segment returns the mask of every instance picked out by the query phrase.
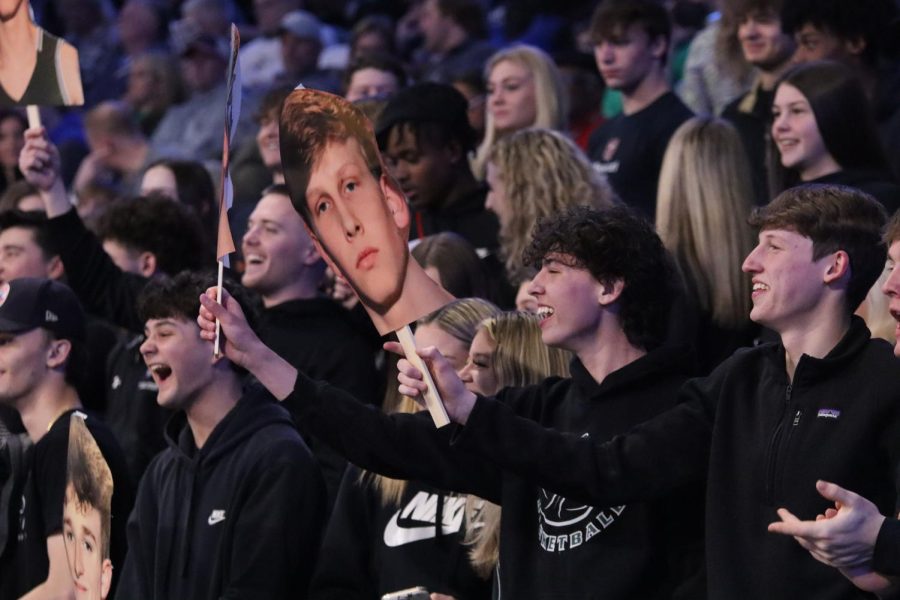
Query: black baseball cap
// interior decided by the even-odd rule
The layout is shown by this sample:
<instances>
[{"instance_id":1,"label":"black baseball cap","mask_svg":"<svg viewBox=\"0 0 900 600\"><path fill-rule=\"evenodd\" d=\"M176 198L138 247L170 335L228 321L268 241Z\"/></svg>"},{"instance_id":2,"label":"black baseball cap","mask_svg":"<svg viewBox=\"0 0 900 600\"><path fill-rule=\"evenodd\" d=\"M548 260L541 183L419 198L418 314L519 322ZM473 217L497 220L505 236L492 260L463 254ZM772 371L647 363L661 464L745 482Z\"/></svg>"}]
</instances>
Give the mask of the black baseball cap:
<instances>
[{"instance_id":1,"label":"black baseball cap","mask_svg":"<svg viewBox=\"0 0 900 600\"><path fill-rule=\"evenodd\" d=\"M57 338L81 341L85 340L85 314L75 294L65 285L54 280L38 278L19 278L5 283L0 289L0 333L21 333L40 327L52 332Z\"/></svg>"}]
</instances>

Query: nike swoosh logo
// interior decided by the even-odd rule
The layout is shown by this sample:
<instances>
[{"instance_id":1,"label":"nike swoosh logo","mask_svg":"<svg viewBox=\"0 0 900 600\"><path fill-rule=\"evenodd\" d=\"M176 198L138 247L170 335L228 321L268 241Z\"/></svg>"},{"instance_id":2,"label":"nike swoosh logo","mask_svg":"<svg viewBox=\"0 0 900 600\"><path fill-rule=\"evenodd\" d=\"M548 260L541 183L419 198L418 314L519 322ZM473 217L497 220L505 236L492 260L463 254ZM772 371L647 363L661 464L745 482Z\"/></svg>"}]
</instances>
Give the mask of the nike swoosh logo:
<instances>
[{"instance_id":1,"label":"nike swoosh logo","mask_svg":"<svg viewBox=\"0 0 900 600\"><path fill-rule=\"evenodd\" d=\"M436 537L435 525L431 524L423 526L411 527L402 527L398 525L399 510L392 517L385 528L383 537L385 545L389 547L397 547L402 545Z\"/></svg>"},{"instance_id":2,"label":"nike swoosh logo","mask_svg":"<svg viewBox=\"0 0 900 600\"><path fill-rule=\"evenodd\" d=\"M216 524L225 520L225 516L223 515L211 515L208 519L208 524L211 526Z\"/></svg>"}]
</instances>

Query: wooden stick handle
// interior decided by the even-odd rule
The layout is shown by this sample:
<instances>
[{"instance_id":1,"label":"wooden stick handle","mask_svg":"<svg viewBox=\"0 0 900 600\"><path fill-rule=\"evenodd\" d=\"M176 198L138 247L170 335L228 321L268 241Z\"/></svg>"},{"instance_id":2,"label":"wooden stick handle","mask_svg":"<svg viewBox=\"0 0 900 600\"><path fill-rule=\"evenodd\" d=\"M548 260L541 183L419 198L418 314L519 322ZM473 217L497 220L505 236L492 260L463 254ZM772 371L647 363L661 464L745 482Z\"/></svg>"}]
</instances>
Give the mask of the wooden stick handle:
<instances>
[{"instance_id":1,"label":"wooden stick handle","mask_svg":"<svg viewBox=\"0 0 900 600\"><path fill-rule=\"evenodd\" d=\"M450 420L430 373L422 358L417 353L413 333L408 325L395 332L406 356L407 360L423 373L423 378L427 385L427 389L424 395L426 406L437 428L450 424Z\"/></svg>"},{"instance_id":2,"label":"wooden stick handle","mask_svg":"<svg viewBox=\"0 0 900 600\"><path fill-rule=\"evenodd\" d=\"M41 121L39 109L36 105L27 105L26 110L29 128L34 129L41 127Z\"/></svg>"},{"instance_id":3,"label":"wooden stick handle","mask_svg":"<svg viewBox=\"0 0 900 600\"><path fill-rule=\"evenodd\" d=\"M224 305L222 299L223 277L224 264L220 259L218 262L217 287L217 299L220 304ZM214 357L217 358L220 356L220 341L221 325L218 319L216 319L215 324Z\"/></svg>"}]
</instances>

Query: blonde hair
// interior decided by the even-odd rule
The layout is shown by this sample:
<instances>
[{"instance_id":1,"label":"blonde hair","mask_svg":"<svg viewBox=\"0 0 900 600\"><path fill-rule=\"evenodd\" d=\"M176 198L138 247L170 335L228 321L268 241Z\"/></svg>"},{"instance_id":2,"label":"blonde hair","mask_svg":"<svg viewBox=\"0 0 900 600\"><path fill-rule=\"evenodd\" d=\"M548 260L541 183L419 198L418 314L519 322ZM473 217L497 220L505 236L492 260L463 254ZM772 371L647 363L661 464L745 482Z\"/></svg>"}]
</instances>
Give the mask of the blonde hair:
<instances>
[{"instance_id":1,"label":"blonde hair","mask_svg":"<svg viewBox=\"0 0 900 600\"><path fill-rule=\"evenodd\" d=\"M488 318L501 313L500 309L490 302L479 298L464 298L455 300L417 321L417 325L435 325L448 334L465 344L468 350L481 322ZM376 489L384 506L399 505L406 488L407 481L387 477L367 471L361 471L359 482L371 483ZM414 413L421 409L412 398L396 394L396 386L389 383L383 409L388 413ZM389 373L395 370L389 368Z\"/></svg>"},{"instance_id":2,"label":"blonde hair","mask_svg":"<svg viewBox=\"0 0 900 600\"><path fill-rule=\"evenodd\" d=\"M479 329L487 334L495 344L492 365L497 377L498 390L507 387L520 387L535 384L551 376L568 377L571 354L561 349L548 347L542 340L539 320L535 315L521 312L507 312L485 320ZM475 572L486 578L498 564L499 556L501 507L471 495L467 498L466 509L468 527L465 542L470 545L469 556Z\"/></svg>"},{"instance_id":3,"label":"blonde hair","mask_svg":"<svg viewBox=\"0 0 900 600\"><path fill-rule=\"evenodd\" d=\"M499 177L503 180L509 216L508 222L501 224L500 235L501 253L510 279L517 279L522 266L522 252L530 241L532 231L539 220L562 212L571 206L582 205L605 208L614 204L614 194L604 175L595 169L585 154L568 138L560 133L546 129L531 128L517 132L498 141L491 149L488 160L498 171Z\"/></svg>"},{"instance_id":4,"label":"blonde hair","mask_svg":"<svg viewBox=\"0 0 900 600\"><path fill-rule=\"evenodd\" d=\"M494 67L504 61L514 62L528 70L533 78L535 94L536 112L535 120L532 126L546 129L563 130L567 128L568 116L568 93L563 83L560 72L550 56L538 48L522 44L517 44L497 52L491 56L486 65L484 73L485 80L489 79L490 74ZM485 131L483 140L471 160L472 171L479 180L483 180L490 150L499 137L490 110L485 111Z\"/></svg>"},{"instance_id":5,"label":"blonde hair","mask_svg":"<svg viewBox=\"0 0 900 600\"><path fill-rule=\"evenodd\" d=\"M747 222L752 206L753 191L748 162L740 137L732 126L720 119L693 118L678 128L670 141L664 156L658 186L656 221L658 232L665 246L673 255L679 270L695 291L700 307L711 314L713 320L720 325L734 327L746 321L750 311L750 280L741 272L740 265L753 246L752 231Z\"/></svg>"}]
</instances>

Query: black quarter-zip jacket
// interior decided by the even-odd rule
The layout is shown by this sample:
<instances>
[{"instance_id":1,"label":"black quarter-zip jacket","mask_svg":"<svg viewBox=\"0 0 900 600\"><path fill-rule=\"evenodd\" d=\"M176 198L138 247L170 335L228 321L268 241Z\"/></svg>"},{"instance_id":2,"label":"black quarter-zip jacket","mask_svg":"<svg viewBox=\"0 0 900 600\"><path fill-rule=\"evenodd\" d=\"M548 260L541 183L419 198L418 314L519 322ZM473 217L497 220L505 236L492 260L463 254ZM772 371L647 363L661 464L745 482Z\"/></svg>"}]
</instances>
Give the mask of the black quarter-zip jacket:
<instances>
[{"instance_id":1,"label":"black quarter-zip jacket","mask_svg":"<svg viewBox=\"0 0 900 600\"><path fill-rule=\"evenodd\" d=\"M814 488L818 478L834 482L873 500L884 514L896 513L896 467L900 452L900 365L887 342L872 339L863 321L855 316L845 337L822 360L802 355L791 382L786 375L784 347L776 343L739 351L706 378L689 381L680 392L683 402L677 407L607 443L597 443L545 429L512 414L502 402L479 398L467 423L454 440L461 449L490 456L499 465L530 478L549 489L586 502L613 504L654 497L675 485L707 473L706 548L709 598L714 599L842 599L871 597L854 588L838 571L817 562L793 538L767 533L767 524L777 520L776 508L785 507L802 519L812 519L830 505Z\"/></svg>"}]
</instances>

